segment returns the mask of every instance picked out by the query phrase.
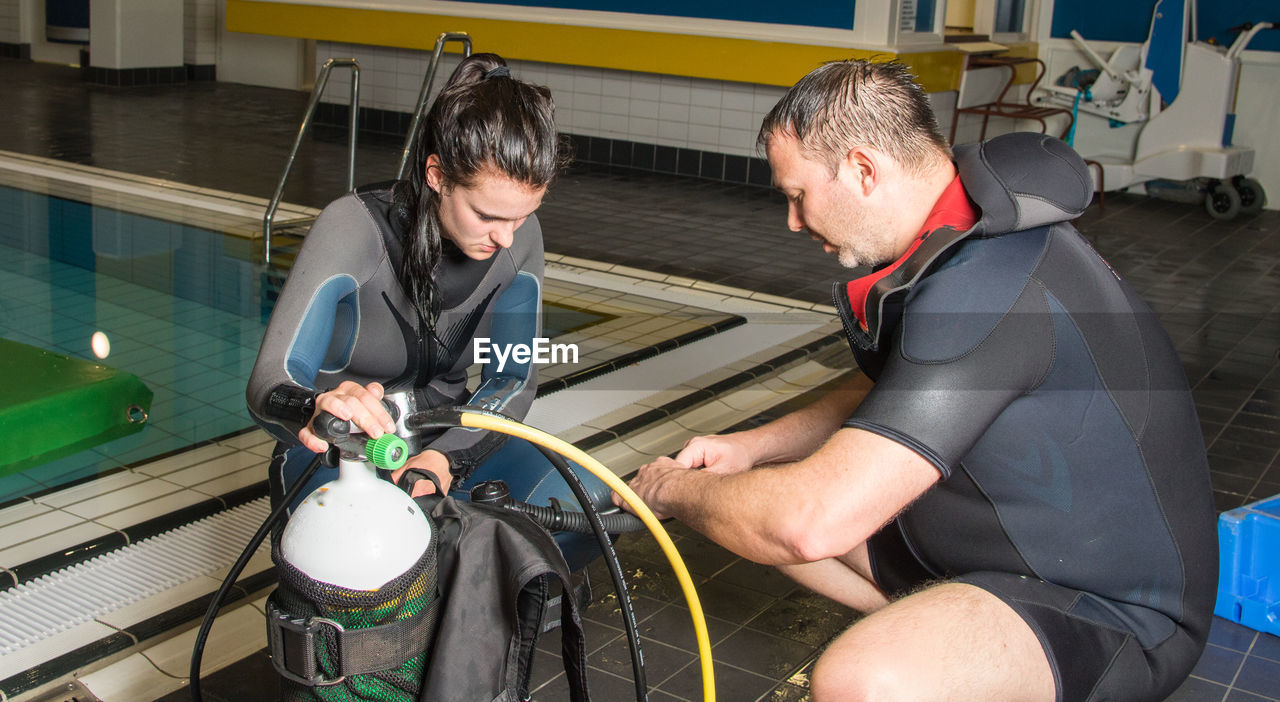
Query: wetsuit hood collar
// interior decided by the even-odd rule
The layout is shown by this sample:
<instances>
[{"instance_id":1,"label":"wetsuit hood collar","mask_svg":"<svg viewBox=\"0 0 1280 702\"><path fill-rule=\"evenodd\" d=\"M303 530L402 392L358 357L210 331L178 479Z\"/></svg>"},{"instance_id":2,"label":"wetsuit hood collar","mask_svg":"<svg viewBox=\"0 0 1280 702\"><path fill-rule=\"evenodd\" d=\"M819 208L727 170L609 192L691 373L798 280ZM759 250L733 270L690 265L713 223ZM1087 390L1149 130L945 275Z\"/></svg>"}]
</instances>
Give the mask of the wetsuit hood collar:
<instances>
[{"instance_id":1,"label":"wetsuit hood collar","mask_svg":"<svg viewBox=\"0 0 1280 702\"><path fill-rule=\"evenodd\" d=\"M968 194L981 212L981 217L968 236L989 237L1072 220L1080 215L1091 202L1093 190L1092 179L1082 158L1063 142L1053 137L1025 132L1014 132L980 143L957 146L953 151L957 170Z\"/></svg>"},{"instance_id":2,"label":"wetsuit hood collar","mask_svg":"<svg viewBox=\"0 0 1280 702\"><path fill-rule=\"evenodd\" d=\"M1075 219L1092 201L1092 180L1083 159L1060 140L1043 135L1020 132L1007 134L982 143L958 146L954 152L959 182L978 214L976 223L972 217L955 217L958 208L943 207L951 213L950 221L933 222L937 229L925 231L909 252L890 266L890 272L878 271L867 278L833 285L833 300L845 326L853 352L864 372L875 378L884 362L884 340L897 325L903 300L916 283L948 260L960 242L968 238L993 237ZM949 189L943 199L957 204L965 198Z\"/></svg>"}]
</instances>

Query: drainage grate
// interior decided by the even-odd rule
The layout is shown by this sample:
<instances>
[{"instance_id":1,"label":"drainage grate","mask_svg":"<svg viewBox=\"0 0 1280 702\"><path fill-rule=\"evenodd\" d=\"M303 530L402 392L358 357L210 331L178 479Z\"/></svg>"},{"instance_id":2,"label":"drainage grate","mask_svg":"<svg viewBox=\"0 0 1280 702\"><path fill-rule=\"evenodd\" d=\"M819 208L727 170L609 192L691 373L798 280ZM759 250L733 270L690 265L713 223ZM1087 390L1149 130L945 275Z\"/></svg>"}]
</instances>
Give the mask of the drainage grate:
<instances>
[{"instance_id":1,"label":"drainage grate","mask_svg":"<svg viewBox=\"0 0 1280 702\"><path fill-rule=\"evenodd\" d=\"M170 588L227 567L234 562L269 513L269 499L265 497L54 572L0 593L0 655L5 655ZM266 552L265 543L258 552Z\"/></svg>"}]
</instances>

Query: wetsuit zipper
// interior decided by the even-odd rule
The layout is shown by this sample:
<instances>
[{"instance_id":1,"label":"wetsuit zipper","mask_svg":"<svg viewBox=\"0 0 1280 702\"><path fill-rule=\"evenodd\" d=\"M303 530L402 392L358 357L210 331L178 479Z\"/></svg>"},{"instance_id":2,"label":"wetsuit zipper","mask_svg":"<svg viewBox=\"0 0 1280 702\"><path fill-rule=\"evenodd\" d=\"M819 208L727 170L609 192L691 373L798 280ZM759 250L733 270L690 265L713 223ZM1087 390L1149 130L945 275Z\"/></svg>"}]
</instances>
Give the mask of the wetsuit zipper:
<instances>
[{"instance_id":1,"label":"wetsuit zipper","mask_svg":"<svg viewBox=\"0 0 1280 702\"><path fill-rule=\"evenodd\" d=\"M858 344L853 332L849 317L852 313L851 304L843 294L841 289L844 284L838 283L833 283L832 290L832 296L833 304L842 323L846 336L852 347L856 348ZM856 317L852 322L857 323Z\"/></svg>"}]
</instances>

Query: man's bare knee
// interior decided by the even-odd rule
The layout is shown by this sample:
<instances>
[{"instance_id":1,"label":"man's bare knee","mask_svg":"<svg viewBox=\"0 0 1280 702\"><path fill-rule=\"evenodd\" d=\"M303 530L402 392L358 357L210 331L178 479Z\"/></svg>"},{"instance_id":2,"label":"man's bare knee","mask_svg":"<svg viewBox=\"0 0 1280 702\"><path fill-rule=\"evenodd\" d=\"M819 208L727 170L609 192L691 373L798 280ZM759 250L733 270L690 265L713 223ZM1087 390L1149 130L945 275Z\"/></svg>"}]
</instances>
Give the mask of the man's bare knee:
<instances>
[{"instance_id":1,"label":"man's bare knee","mask_svg":"<svg viewBox=\"0 0 1280 702\"><path fill-rule=\"evenodd\" d=\"M841 646L829 648L814 666L809 677L810 693L815 702L890 702L912 699L910 679L911 673L899 658L883 655L872 645L863 645L856 639L842 642Z\"/></svg>"},{"instance_id":2,"label":"man's bare knee","mask_svg":"<svg viewBox=\"0 0 1280 702\"><path fill-rule=\"evenodd\" d=\"M811 691L816 702L842 702L846 700L1053 700L1055 689L1053 672L1034 632L1013 610L988 592L966 584L941 584L906 597L863 619L830 643L810 675Z\"/></svg>"}]
</instances>

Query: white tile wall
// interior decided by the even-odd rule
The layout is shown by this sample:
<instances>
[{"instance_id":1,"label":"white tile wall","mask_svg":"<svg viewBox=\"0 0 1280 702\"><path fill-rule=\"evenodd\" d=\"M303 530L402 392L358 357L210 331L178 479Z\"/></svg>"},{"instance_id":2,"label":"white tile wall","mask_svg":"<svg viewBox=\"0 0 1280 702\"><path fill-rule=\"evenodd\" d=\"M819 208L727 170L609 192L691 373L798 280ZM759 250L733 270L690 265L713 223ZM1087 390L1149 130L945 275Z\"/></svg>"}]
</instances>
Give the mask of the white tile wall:
<instances>
[{"instance_id":1,"label":"white tile wall","mask_svg":"<svg viewBox=\"0 0 1280 702\"><path fill-rule=\"evenodd\" d=\"M550 87L555 98L560 130L575 134L606 137L756 157L755 136L762 117L786 91L782 87L523 61L511 61L512 71L518 78ZM317 68L329 57L355 57L361 66L360 106L412 113L431 52L328 42L317 42ZM348 103L350 71L333 72L323 101L344 104ZM459 61L458 55L444 54L434 83L437 90Z\"/></svg>"},{"instance_id":2,"label":"white tile wall","mask_svg":"<svg viewBox=\"0 0 1280 702\"><path fill-rule=\"evenodd\" d=\"M14 44L21 43L20 26L20 18L19 7L22 0L0 0L0 42Z\"/></svg>"},{"instance_id":3,"label":"white tile wall","mask_svg":"<svg viewBox=\"0 0 1280 702\"><path fill-rule=\"evenodd\" d=\"M764 116L785 93L784 87L525 61L510 61L513 73L521 79L550 87L555 99L560 130L573 134L605 137L752 157L759 156L755 144L757 130ZM318 41L316 53L317 69L329 57L355 57L361 66L360 104L365 107L413 113L431 52ZM343 70L332 73L323 100L344 105L349 101L350 71ZM930 95L945 135L949 129L956 100L955 91ZM966 115L957 128L957 142L977 139L981 119ZM458 63L458 55L444 54L434 82L432 97ZM988 137L1028 126L994 118L988 126Z\"/></svg>"},{"instance_id":4,"label":"white tile wall","mask_svg":"<svg viewBox=\"0 0 1280 702\"><path fill-rule=\"evenodd\" d=\"M217 0L184 0L184 63L194 65L214 65L217 60ZM0 0L0 2L6 2L10 0Z\"/></svg>"}]
</instances>

